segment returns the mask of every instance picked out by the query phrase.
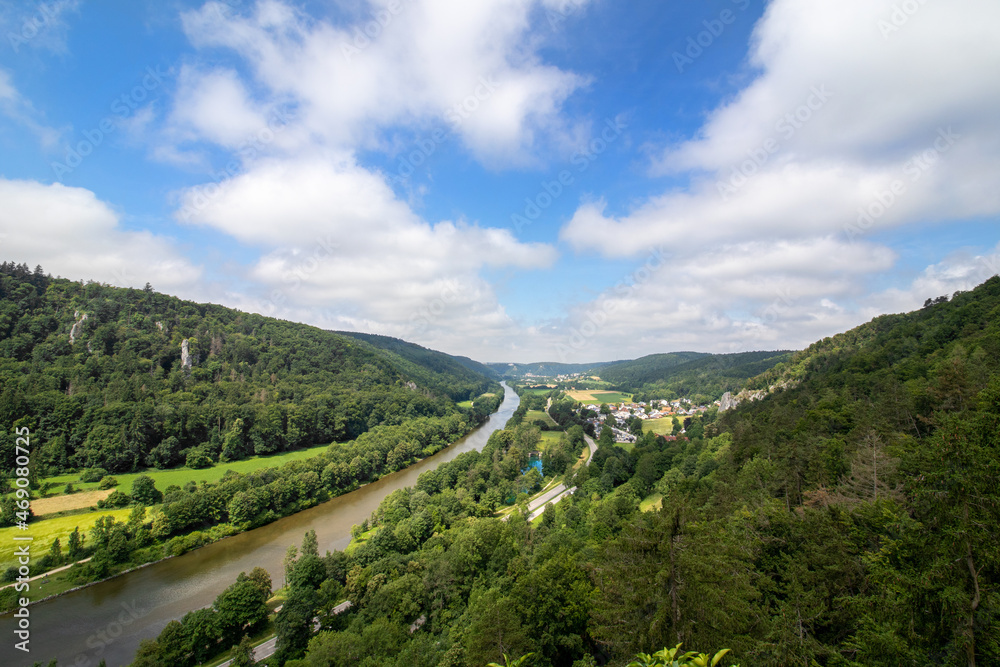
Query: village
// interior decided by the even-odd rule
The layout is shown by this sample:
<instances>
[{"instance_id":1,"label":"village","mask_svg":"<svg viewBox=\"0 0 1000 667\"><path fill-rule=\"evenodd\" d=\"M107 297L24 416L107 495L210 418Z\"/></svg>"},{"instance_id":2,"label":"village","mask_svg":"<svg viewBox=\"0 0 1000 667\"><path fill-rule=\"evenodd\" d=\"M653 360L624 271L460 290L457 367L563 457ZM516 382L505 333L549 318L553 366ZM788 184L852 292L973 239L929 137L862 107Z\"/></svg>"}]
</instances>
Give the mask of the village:
<instances>
[{"instance_id":1,"label":"village","mask_svg":"<svg viewBox=\"0 0 1000 667\"><path fill-rule=\"evenodd\" d=\"M682 418L703 414L711 406L694 404L689 399L683 398L674 401L664 400L599 404L581 405L580 412L589 411L594 414L586 420L595 428L595 433L598 437L604 427L612 428L614 438L617 443L634 443L637 438L636 434L626 429L629 421L636 418L644 421L676 417ZM613 417L615 422L609 423L609 417ZM714 406L719 407L719 401L715 401ZM678 433L685 433L683 426Z\"/></svg>"}]
</instances>

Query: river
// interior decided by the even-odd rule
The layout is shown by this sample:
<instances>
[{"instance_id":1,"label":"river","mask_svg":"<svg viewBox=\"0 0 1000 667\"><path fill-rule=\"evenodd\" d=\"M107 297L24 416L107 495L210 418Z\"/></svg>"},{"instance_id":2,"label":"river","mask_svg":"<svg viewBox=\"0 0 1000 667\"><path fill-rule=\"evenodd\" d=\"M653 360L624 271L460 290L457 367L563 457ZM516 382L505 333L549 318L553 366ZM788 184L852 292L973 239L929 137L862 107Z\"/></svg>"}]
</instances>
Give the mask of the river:
<instances>
[{"instance_id":1,"label":"river","mask_svg":"<svg viewBox=\"0 0 1000 667\"><path fill-rule=\"evenodd\" d=\"M210 605L221 591L234 582L239 573L260 566L270 571L275 588L283 584L282 560L289 544L299 545L306 530L315 529L321 552L344 549L350 542L350 528L370 516L385 496L397 489L415 485L418 475L452 459L464 452L481 449L495 430L502 429L519 404L519 398L505 385L505 398L498 411L477 429L437 454L352 492L267 525L74 592L30 607L30 655L14 648L17 619L7 615L0 619L0 665L7 667L28 667L38 660L44 665L56 658L60 667L95 667L104 658L109 667L129 664L142 639L155 638L171 619L179 619L189 611Z\"/></svg>"}]
</instances>

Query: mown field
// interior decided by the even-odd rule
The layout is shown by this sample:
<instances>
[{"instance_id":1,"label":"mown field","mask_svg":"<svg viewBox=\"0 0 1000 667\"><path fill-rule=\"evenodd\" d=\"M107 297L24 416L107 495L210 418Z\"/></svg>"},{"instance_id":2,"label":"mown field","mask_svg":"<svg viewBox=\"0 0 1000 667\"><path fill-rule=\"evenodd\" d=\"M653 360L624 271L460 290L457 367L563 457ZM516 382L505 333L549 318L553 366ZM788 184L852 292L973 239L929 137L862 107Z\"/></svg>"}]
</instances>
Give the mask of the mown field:
<instances>
[{"instance_id":1,"label":"mown field","mask_svg":"<svg viewBox=\"0 0 1000 667\"><path fill-rule=\"evenodd\" d=\"M657 419L648 419L643 422L643 433L651 431L658 435L671 435L674 423L674 417L664 417Z\"/></svg>"},{"instance_id":2,"label":"mown field","mask_svg":"<svg viewBox=\"0 0 1000 667\"><path fill-rule=\"evenodd\" d=\"M105 489L58 495L44 498L32 499L31 504L32 511L36 518L61 512L88 508L92 506L96 506L98 502L113 493L113 489Z\"/></svg>"},{"instance_id":3,"label":"mown field","mask_svg":"<svg viewBox=\"0 0 1000 667\"><path fill-rule=\"evenodd\" d=\"M632 400L632 394L623 393L614 391L586 390L572 390L565 393L576 402L599 404L628 402Z\"/></svg>"}]
</instances>

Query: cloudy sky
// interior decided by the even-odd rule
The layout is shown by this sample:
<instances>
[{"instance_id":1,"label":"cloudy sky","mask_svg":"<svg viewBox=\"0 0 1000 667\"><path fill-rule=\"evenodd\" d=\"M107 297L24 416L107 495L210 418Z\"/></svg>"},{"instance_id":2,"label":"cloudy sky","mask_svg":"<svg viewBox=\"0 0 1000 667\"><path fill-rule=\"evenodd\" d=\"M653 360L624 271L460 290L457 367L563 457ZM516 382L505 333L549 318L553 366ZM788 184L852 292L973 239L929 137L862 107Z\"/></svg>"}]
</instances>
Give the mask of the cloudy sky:
<instances>
[{"instance_id":1,"label":"cloudy sky","mask_svg":"<svg viewBox=\"0 0 1000 667\"><path fill-rule=\"evenodd\" d=\"M0 0L0 256L65 277L140 287L334 329L382 333L484 361L600 361L678 350L722 352L799 348L882 314L917 309L926 298L971 288L1000 270L1000 4L993 0L630 0L268 0L95 2Z\"/></svg>"}]
</instances>

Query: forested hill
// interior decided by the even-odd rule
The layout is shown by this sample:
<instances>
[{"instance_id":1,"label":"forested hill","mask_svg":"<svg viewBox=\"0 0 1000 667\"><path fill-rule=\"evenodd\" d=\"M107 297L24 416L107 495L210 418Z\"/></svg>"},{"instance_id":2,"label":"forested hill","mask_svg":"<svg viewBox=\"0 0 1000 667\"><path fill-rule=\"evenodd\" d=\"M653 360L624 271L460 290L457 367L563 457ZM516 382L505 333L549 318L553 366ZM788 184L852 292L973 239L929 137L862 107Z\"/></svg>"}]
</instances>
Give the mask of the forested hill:
<instances>
[{"instance_id":1,"label":"forested hill","mask_svg":"<svg viewBox=\"0 0 1000 667\"><path fill-rule=\"evenodd\" d=\"M565 375L590 371L605 366L607 363L580 363L576 364L552 362L536 362L532 363L489 363L488 366L503 377L519 379L530 375L544 377L555 377L559 375Z\"/></svg>"},{"instance_id":2,"label":"forested hill","mask_svg":"<svg viewBox=\"0 0 1000 667\"><path fill-rule=\"evenodd\" d=\"M395 338L376 334L343 331L338 334L363 341L390 354L397 363L406 366L418 366L452 377L464 377L480 381L485 377L498 380L501 376L488 366L465 357L449 355L431 350L410 342Z\"/></svg>"},{"instance_id":3,"label":"forested hill","mask_svg":"<svg viewBox=\"0 0 1000 667\"><path fill-rule=\"evenodd\" d=\"M752 378L789 359L792 352L784 351L763 351L728 354L708 354L688 352L649 355L635 360L615 363L599 369L600 377L620 389L637 393L640 399L646 394L657 397L667 397L671 394L702 402L716 399L727 391L738 391Z\"/></svg>"},{"instance_id":4,"label":"forested hill","mask_svg":"<svg viewBox=\"0 0 1000 667\"><path fill-rule=\"evenodd\" d=\"M459 412L454 403L499 390L499 384L442 354L422 349L420 356L391 354L368 342L311 327L213 305L193 303L145 289L126 289L55 278L6 262L0 268L0 424L29 427L43 445L38 462L49 468L101 467L111 471L125 471L148 465L167 467L181 463L195 449L213 458L234 459L309 445L350 440L379 424L390 425L421 416L438 417ZM2 456L13 455L12 429L0 435Z\"/></svg>"},{"instance_id":5,"label":"forested hill","mask_svg":"<svg viewBox=\"0 0 1000 667\"><path fill-rule=\"evenodd\" d=\"M288 667L368 665L481 667L491 662L540 667L617 667L655 662L643 653L678 644L699 651L732 650L719 665L846 667L1000 666L1000 483L1000 277L970 292L936 300L919 312L885 317L816 344L749 382L775 390L720 414L691 415L684 432L664 437L649 429L631 443L615 444L612 429L602 428L589 466L577 458L587 449L583 424L571 424L563 434L543 433L531 423L513 419L479 451L468 452L419 477L415 487L392 492L357 533L354 548L320 557L307 537L298 561L286 564L287 597L275 618L278 652L271 662ZM221 644L202 628L206 620L190 615L144 646L132 667L196 664L183 658ZM574 490L530 521L528 498L557 479ZM554 401L556 416L572 412L572 398ZM540 449L544 478L528 459ZM346 597L353 605L342 614L333 611ZM226 614L207 615L233 627Z\"/></svg>"}]
</instances>

